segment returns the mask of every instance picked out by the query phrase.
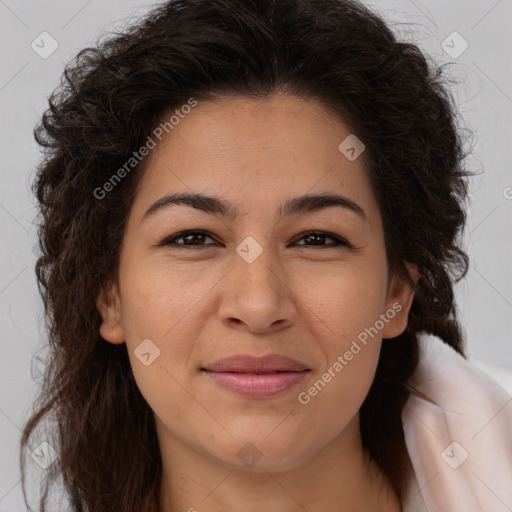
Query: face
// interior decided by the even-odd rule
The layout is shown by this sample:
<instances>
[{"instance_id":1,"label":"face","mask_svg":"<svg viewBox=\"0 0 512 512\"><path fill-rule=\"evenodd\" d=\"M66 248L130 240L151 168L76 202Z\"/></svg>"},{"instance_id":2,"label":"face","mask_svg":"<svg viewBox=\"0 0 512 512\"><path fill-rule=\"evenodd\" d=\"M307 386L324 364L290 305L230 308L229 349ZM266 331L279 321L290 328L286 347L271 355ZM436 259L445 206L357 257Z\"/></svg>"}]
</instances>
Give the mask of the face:
<instances>
[{"instance_id":1,"label":"face","mask_svg":"<svg viewBox=\"0 0 512 512\"><path fill-rule=\"evenodd\" d=\"M393 338L405 330L413 293L407 284L388 274L382 222L375 197L365 173L363 159L340 144L352 133L348 127L316 102L285 95L275 95L267 99L225 98L198 104L152 149L129 215L121 251L118 281L103 289L97 304L104 320L99 331L108 343L126 343L136 384L154 412L161 446L181 446L232 467L248 466L244 454L259 457L253 471L281 470L296 467L337 439L350 438L358 424L358 412L374 379L382 338ZM232 366L221 372L212 370L217 360L236 355L260 357L275 354L294 359L299 366L271 377ZM159 199L176 194L204 194L226 204L223 212L216 202L182 203ZM337 200L296 201L302 196L339 196Z\"/></svg>"}]
</instances>

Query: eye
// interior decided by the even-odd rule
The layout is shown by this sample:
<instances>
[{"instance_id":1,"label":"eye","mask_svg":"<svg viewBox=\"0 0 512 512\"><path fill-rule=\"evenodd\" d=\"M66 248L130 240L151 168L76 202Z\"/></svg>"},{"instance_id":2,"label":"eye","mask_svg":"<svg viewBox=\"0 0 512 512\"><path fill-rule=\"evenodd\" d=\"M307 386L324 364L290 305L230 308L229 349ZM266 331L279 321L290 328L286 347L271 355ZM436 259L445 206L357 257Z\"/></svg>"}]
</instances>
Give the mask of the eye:
<instances>
[{"instance_id":1,"label":"eye","mask_svg":"<svg viewBox=\"0 0 512 512\"><path fill-rule=\"evenodd\" d=\"M310 231L304 234L297 240L310 240L311 244L296 244L294 245L305 247L331 247L343 246L352 247L351 244L342 238L327 232L317 231ZM334 240L334 243L325 244L321 243L326 239Z\"/></svg>"},{"instance_id":2,"label":"eye","mask_svg":"<svg viewBox=\"0 0 512 512\"><path fill-rule=\"evenodd\" d=\"M203 243L206 238L214 239L206 232L199 230L187 230L171 236L162 241L158 246L173 246L176 248L181 248L204 247L213 244L207 244ZM340 246L352 247L352 245L344 239L331 233L319 231L310 231L303 234L297 241L305 240L307 243L301 244L296 242L293 245L303 248L308 247L317 247L332 248ZM327 244L321 243L327 239L335 241ZM182 239L183 243L177 241Z\"/></svg>"},{"instance_id":3,"label":"eye","mask_svg":"<svg viewBox=\"0 0 512 512\"><path fill-rule=\"evenodd\" d=\"M212 245L210 244L204 244L200 241L206 237L212 239L207 233L203 231L193 230L189 230L174 235L162 241L159 245L169 245L190 247L197 246ZM181 238L185 243L177 243L175 242Z\"/></svg>"}]
</instances>

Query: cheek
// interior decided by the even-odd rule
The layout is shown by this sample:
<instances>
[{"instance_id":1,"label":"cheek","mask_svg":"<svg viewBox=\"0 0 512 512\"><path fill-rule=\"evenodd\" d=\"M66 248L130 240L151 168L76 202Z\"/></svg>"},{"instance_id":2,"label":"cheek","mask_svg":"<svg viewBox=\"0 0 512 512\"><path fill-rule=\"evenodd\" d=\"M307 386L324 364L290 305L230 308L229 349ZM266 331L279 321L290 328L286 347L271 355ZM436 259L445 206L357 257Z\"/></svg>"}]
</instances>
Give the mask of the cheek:
<instances>
[{"instance_id":1,"label":"cheek","mask_svg":"<svg viewBox=\"0 0 512 512\"><path fill-rule=\"evenodd\" d=\"M148 403L166 398L167 407L170 401L186 400L187 394L183 391L195 368L190 367L191 354L199 335L195 322L191 324L184 321L178 321L187 313L170 315L170 311L177 312L172 309L172 304L167 304L167 308L158 309L155 305L148 305L132 318L133 331L127 333L126 342L127 348L133 373L138 386Z\"/></svg>"},{"instance_id":2,"label":"cheek","mask_svg":"<svg viewBox=\"0 0 512 512\"><path fill-rule=\"evenodd\" d=\"M184 390L189 374L190 355L194 347L194 343L200 336L200 321L195 321L194 310L204 293L200 286L196 286L173 282L174 274L166 273L166 278L146 273L130 283L123 301L123 324L125 331L127 348L133 373L138 387L146 400L157 415L163 414L166 409L173 410L191 398ZM182 275L181 280L186 281ZM189 321L194 316L194 321Z\"/></svg>"},{"instance_id":3,"label":"cheek","mask_svg":"<svg viewBox=\"0 0 512 512\"><path fill-rule=\"evenodd\" d=\"M191 429L190 426L205 421L204 412L187 389L187 380L182 376L177 374L173 368L169 368L168 363L159 358L149 367L143 367L137 359L131 358L131 363L137 387L153 412L169 429L176 433L181 432L181 436L195 437L196 428Z\"/></svg>"},{"instance_id":4,"label":"cheek","mask_svg":"<svg viewBox=\"0 0 512 512\"><path fill-rule=\"evenodd\" d=\"M358 412L368 393L374 379L376 368L378 363L381 341L376 338L370 343L363 344L357 339L332 346L328 356L328 364L319 370L316 380L309 383L309 387L303 390L300 397L300 403L309 412L305 417L309 419L311 430L327 430L333 433L337 433L343 429ZM318 427L319 417L324 426Z\"/></svg>"},{"instance_id":5,"label":"cheek","mask_svg":"<svg viewBox=\"0 0 512 512\"><path fill-rule=\"evenodd\" d=\"M172 333L181 330L188 324L188 316L201 309L201 300L207 292L215 283L211 276L199 276L194 274L193 269L178 267L169 268L165 265L153 265L152 269L148 269L144 272L134 272L135 277L127 287L123 300L123 324L132 339L154 338L156 340L172 340Z\"/></svg>"},{"instance_id":6,"label":"cheek","mask_svg":"<svg viewBox=\"0 0 512 512\"><path fill-rule=\"evenodd\" d=\"M340 350L368 328L374 326L380 315L384 310L386 300L386 278L384 274L377 270L376 266L354 266L350 268L338 266L303 275L297 283L297 293L304 305L305 314L312 320L315 318L320 330L316 333L323 339L332 341L326 347L328 354Z\"/></svg>"},{"instance_id":7,"label":"cheek","mask_svg":"<svg viewBox=\"0 0 512 512\"><path fill-rule=\"evenodd\" d=\"M309 449L313 452L318 451L328 442L337 436L351 424L355 422L352 428L358 429L358 413L366 397L373 382L379 355L380 344L377 340L371 345L358 348L350 343L340 346L330 354L328 365L320 370L315 380L309 383L309 387L302 390L300 397L299 413L300 434L315 441ZM352 354L349 361L346 351ZM341 362L336 358L339 354L342 358Z\"/></svg>"},{"instance_id":8,"label":"cheek","mask_svg":"<svg viewBox=\"0 0 512 512\"><path fill-rule=\"evenodd\" d=\"M384 312L385 300L385 281L380 274L371 269L352 270L334 273L324 280L324 287L308 288L307 280L304 281L302 296L306 297L308 316L316 327L313 333L313 337L324 356L324 364L318 369L318 379L313 387L306 391L313 403L322 404L317 413L322 415L322 410L331 410L338 424L348 419L357 412L372 384L379 357L382 340L382 324L380 315Z\"/></svg>"},{"instance_id":9,"label":"cheek","mask_svg":"<svg viewBox=\"0 0 512 512\"><path fill-rule=\"evenodd\" d=\"M334 402L347 405L362 402L369 389L373 380L378 362L382 340L380 336L369 337L355 337L329 344L324 340L324 352L327 356L327 362L321 367L316 369L317 373L315 382L309 383L310 387L304 390L312 400L321 397L323 401Z\"/></svg>"}]
</instances>

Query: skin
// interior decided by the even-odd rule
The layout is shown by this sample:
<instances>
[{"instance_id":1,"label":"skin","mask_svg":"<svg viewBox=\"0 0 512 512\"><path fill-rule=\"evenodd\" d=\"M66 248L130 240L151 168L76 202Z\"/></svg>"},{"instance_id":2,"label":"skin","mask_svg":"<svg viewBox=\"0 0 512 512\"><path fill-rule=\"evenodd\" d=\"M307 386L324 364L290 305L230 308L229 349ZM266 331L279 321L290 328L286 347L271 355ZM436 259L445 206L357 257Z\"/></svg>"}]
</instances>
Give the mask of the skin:
<instances>
[{"instance_id":1,"label":"skin","mask_svg":"<svg viewBox=\"0 0 512 512\"><path fill-rule=\"evenodd\" d=\"M106 341L116 344L126 343L136 384L154 412L163 466L160 512L194 511L291 511L317 510L398 512L402 508L388 480L362 448L358 413L373 381L382 340L399 336L405 329L414 291L403 281L388 274L381 215L365 172L363 157L350 162L337 147L351 133L349 128L317 102L277 93L264 100L226 97L198 104L151 152L130 212L122 245L117 285L113 280L99 295L97 304L103 319L99 332ZM251 399L222 388L199 369L221 358L242 352L254 355L284 354L303 362L311 370L300 384L273 397ZM403 307L307 405L298 402L298 393L309 389L365 329L371 326L396 302ZM199 192L223 198L241 210L237 220L206 213L184 205L171 205L142 220L144 212L160 197L177 192ZM346 208L331 207L310 213L299 213L274 222L275 211L286 199L305 194L335 193L348 197L365 211L366 220ZM264 251L250 264L235 251L247 236L253 237ZM202 229L210 234L196 241L177 240L178 248L157 244L180 231ZM160 356L146 367L133 352L145 338L160 349ZM310 230L326 231L345 239L354 247L329 246L334 240L325 237L316 245L303 233ZM236 455L242 447L262 456L251 468ZM415 266L407 264L414 282L418 277Z\"/></svg>"}]
</instances>

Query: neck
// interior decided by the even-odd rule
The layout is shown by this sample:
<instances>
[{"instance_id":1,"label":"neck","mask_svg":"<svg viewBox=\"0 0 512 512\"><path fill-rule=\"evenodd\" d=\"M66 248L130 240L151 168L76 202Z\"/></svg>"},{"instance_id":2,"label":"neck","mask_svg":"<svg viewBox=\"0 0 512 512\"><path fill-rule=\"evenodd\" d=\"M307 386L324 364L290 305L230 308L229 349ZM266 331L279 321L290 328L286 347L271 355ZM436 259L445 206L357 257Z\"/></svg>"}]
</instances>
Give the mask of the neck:
<instances>
[{"instance_id":1,"label":"neck","mask_svg":"<svg viewBox=\"0 0 512 512\"><path fill-rule=\"evenodd\" d=\"M308 510L334 509L340 512L376 510L380 512L401 512L400 503L388 479L363 449L359 429L359 419L357 415L343 432L336 437L320 451L316 452L299 466L286 470L257 470L257 465L250 469L242 469L238 466L230 466L206 453L179 442L157 419L157 428L162 458L162 474L159 512L197 511L226 512L241 510L249 512L259 512L263 510L289 512Z\"/></svg>"}]
</instances>

